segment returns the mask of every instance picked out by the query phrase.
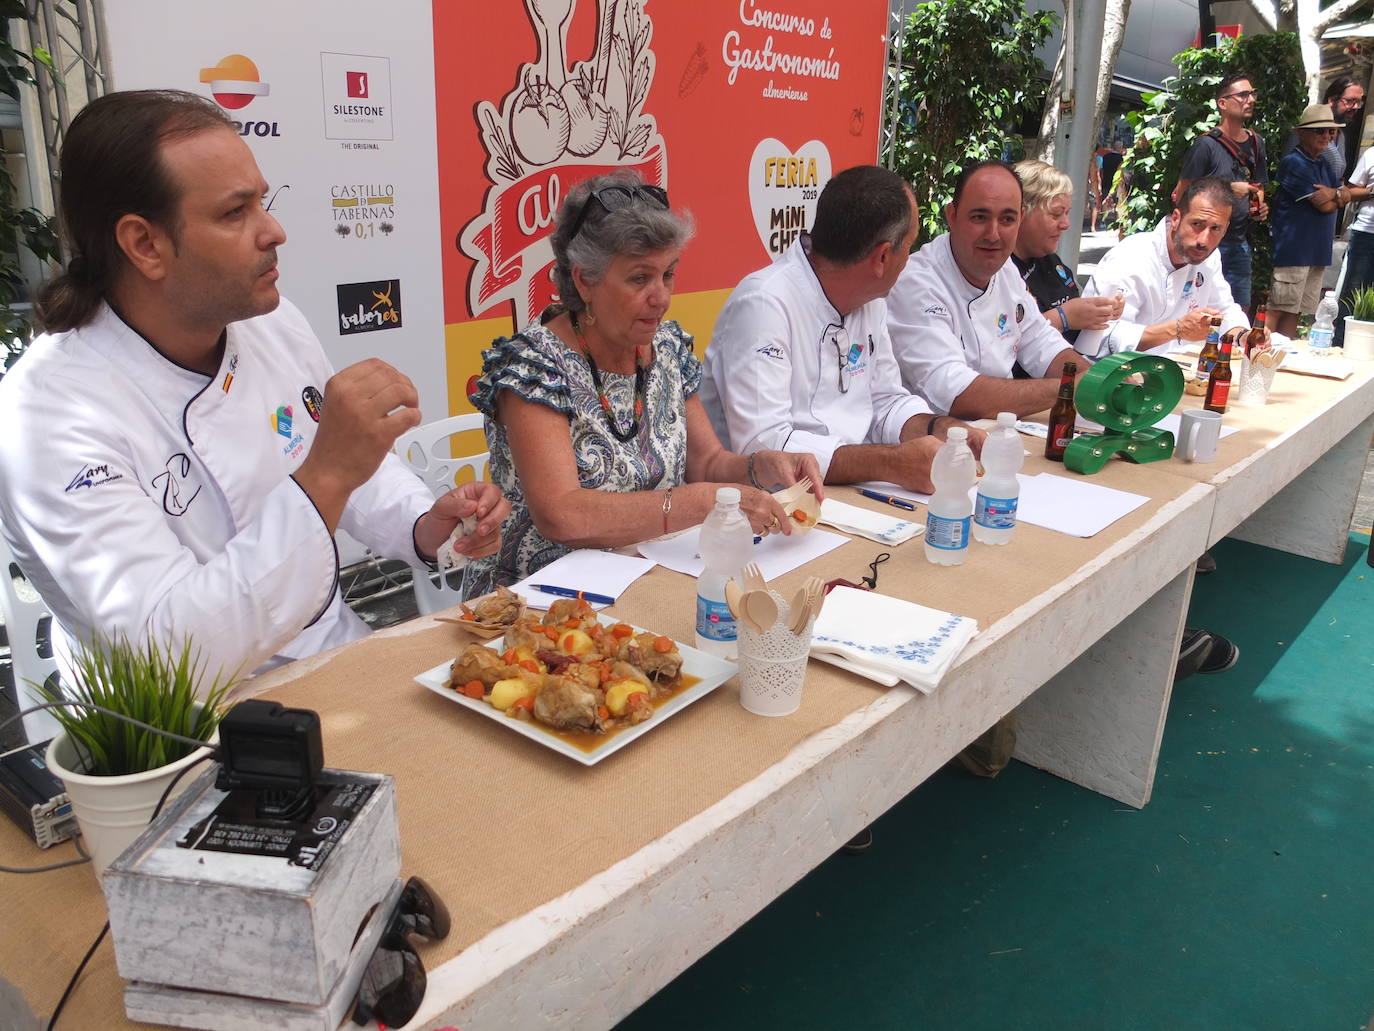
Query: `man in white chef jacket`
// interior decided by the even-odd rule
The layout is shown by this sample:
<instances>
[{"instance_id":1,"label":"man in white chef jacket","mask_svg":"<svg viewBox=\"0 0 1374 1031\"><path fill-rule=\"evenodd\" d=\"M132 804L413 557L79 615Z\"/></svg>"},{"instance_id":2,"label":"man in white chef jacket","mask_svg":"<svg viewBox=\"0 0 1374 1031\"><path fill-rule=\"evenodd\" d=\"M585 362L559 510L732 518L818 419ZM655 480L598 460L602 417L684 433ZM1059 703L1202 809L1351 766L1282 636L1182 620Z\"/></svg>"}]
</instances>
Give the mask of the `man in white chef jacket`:
<instances>
[{"instance_id":1,"label":"man in white chef jacket","mask_svg":"<svg viewBox=\"0 0 1374 1031\"><path fill-rule=\"evenodd\" d=\"M731 294L718 317L706 355L702 398L716 431L726 446L739 453L770 449L814 452L828 484L883 480L926 493L933 489L929 476L932 460L953 420L936 415L922 398L903 388L887 331L884 299L905 265L920 227L914 197L899 175L875 166L857 166L832 177L819 196L814 225L772 264L747 276ZM970 429L970 444L979 449L984 434Z\"/></svg>"},{"instance_id":2,"label":"man in white chef jacket","mask_svg":"<svg viewBox=\"0 0 1374 1031\"><path fill-rule=\"evenodd\" d=\"M945 217L951 231L925 244L910 260L888 298L888 328L906 388L924 396L935 411L966 419L993 418L1002 410L1025 416L1053 406L1064 362L1079 358L1071 346L1039 313L1038 305L1010 260L1023 216L1022 185L1010 166L998 160L972 165L961 173Z\"/></svg>"},{"instance_id":3,"label":"man in white chef jacket","mask_svg":"<svg viewBox=\"0 0 1374 1031\"><path fill-rule=\"evenodd\" d=\"M1124 296L1122 317L1105 330L1084 330L1073 344L1077 350L1092 359L1123 351L1163 353L1178 346L1205 341L1213 316L1222 317L1222 333L1234 327L1249 328L1248 317L1235 301L1223 274L1218 248L1230 223L1233 196L1230 183L1215 176L1193 180L1181 194L1172 213L1152 231L1134 234L1117 244L1104 256L1083 291L1083 296Z\"/></svg>"},{"instance_id":4,"label":"man in white chef jacket","mask_svg":"<svg viewBox=\"0 0 1374 1031\"><path fill-rule=\"evenodd\" d=\"M367 628L342 601L333 531L341 527L379 554L427 564L463 518L475 516L478 526L457 548L470 556L493 552L508 505L491 484L467 485L438 499L389 452L396 436L421 422L414 386L391 366L374 358L334 373L306 319L277 293L277 250L286 237L262 203L268 186L230 120L213 103L177 90L109 94L90 103L70 125L63 150L61 213L71 260L64 273L45 286L36 309L46 331L0 382L0 525L18 563L68 634L80 640L99 634L193 643L209 673L253 672L366 635Z\"/></svg>"}]
</instances>

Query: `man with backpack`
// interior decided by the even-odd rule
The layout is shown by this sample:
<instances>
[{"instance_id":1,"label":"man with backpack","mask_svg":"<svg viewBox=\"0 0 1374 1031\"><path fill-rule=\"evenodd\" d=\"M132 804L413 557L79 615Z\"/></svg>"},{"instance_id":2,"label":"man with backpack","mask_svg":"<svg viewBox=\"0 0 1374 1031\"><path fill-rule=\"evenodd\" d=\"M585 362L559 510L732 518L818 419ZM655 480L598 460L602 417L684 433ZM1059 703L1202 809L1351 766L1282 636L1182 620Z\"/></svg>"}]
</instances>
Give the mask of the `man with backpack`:
<instances>
[{"instance_id":1,"label":"man with backpack","mask_svg":"<svg viewBox=\"0 0 1374 1031\"><path fill-rule=\"evenodd\" d=\"M1232 191L1232 214L1227 232L1218 248L1221 257L1223 273L1236 303L1248 309L1251 301L1251 253L1248 234L1251 221L1263 221L1269 215L1262 188L1268 178L1266 153L1263 140L1245 124L1254 114L1256 93L1247 75L1236 73L1224 78L1217 89L1216 100L1221 124L1196 139L1184 158L1179 181L1173 196L1176 201L1193 180L1214 175L1230 183Z\"/></svg>"}]
</instances>

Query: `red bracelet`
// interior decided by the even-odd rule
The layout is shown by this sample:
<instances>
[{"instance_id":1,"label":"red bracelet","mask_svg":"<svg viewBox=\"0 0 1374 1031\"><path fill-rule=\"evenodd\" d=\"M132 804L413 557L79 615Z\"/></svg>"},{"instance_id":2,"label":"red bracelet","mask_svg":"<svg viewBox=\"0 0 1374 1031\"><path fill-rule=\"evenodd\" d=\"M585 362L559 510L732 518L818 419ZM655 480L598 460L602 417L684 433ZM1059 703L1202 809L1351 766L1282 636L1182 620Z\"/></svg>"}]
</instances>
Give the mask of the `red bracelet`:
<instances>
[{"instance_id":1,"label":"red bracelet","mask_svg":"<svg viewBox=\"0 0 1374 1031\"><path fill-rule=\"evenodd\" d=\"M669 487L666 491L662 507L663 521L663 534L666 535L669 531L669 517L672 507L672 500L673 488Z\"/></svg>"}]
</instances>

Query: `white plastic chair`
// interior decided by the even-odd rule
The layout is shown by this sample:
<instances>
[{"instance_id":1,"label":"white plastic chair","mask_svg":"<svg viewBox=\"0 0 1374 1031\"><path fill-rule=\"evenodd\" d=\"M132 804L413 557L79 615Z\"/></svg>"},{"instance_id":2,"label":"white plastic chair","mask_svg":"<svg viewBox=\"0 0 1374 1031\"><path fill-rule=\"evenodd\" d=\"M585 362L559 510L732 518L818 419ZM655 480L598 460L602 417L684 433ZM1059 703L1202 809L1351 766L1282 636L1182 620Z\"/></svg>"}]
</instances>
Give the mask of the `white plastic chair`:
<instances>
[{"instance_id":1,"label":"white plastic chair","mask_svg":"<svg viewBox=\"0 0 1374 1031\"><path fill-rule=\"evenodd\" d=\"M474 479L481 480L487 477L489 452L485 451L465 457L453 456L455 435L483 430L483 415L474 413L449 417L416 428L400 436L396 443L396 452L403 461L423 479L437 498L455 486L459 476L465 470L471 470ZM461 587L453 588L442 573L433 576L416 569L412 584L420 614L430 614L456 605L463 600Z\"/></svg>"},{"instance_id":2,"label":"white plastic chair","mask_svg":"<svg viewBox=\"0 0 1374 1031\"><path fill-rule=\"evenodd\" d=\"M54 655L52 637L59 633L46 607L15 562L5 539L0 535L0 610L9 644L16 699L20 711L43 701L31 683L60 682L57 660ZM29 743L42 742L54 736L61 729L49 710L42 710L23 717L23 726Z\"/></svg>"}]
</instances>

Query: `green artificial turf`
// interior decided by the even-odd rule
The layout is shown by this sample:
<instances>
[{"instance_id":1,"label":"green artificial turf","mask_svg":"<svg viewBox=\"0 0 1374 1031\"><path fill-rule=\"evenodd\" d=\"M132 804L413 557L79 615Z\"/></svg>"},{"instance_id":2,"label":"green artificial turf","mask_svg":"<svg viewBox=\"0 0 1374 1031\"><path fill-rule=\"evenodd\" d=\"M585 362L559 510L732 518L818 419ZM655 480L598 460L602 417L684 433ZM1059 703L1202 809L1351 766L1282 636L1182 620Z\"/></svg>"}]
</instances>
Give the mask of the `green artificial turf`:
<instances>
[{"instance_id":1,"label":"green artificial turf","mask_svg":"<svg viewBox=\"0 0 1374 1031\"><path fill-rule=\"evenodd\" d=\"M1226 634L1241 647L1241 662L1225 674L1194 677L1175 687L1152 801L1140 812L1017 762L992 782L947 768L875 822L875 846L863 856L836 854L620 1024L621 1031L752 1028L1171 1031L1175 1029L1272 1029L1362 1031L1374 1012L1374 632L1374 571L1364 563L1369 537L1355 535L1343 566L1330 566L1230 540L1214 549L1219 571L1197 579L1189 622Z\"/></svg>"}]
</instances>

